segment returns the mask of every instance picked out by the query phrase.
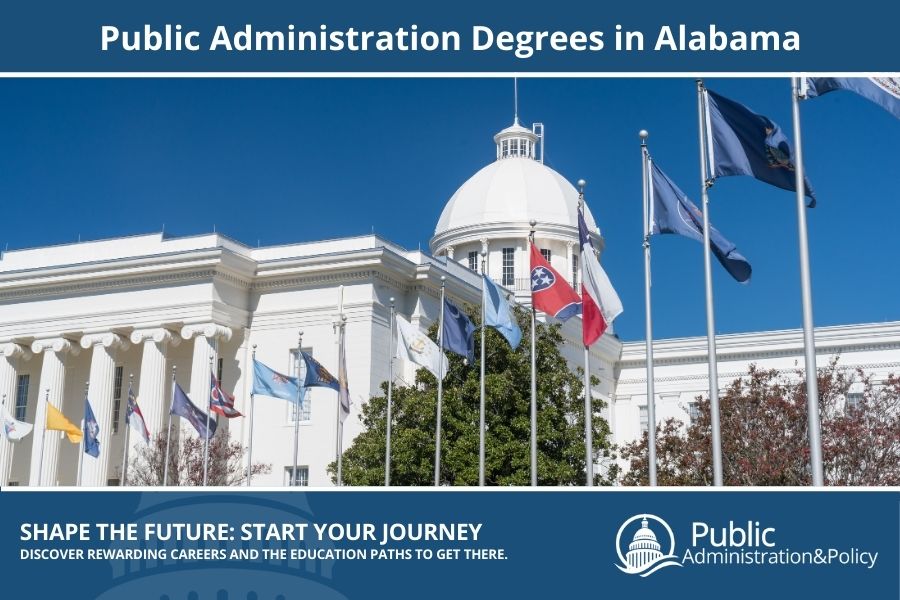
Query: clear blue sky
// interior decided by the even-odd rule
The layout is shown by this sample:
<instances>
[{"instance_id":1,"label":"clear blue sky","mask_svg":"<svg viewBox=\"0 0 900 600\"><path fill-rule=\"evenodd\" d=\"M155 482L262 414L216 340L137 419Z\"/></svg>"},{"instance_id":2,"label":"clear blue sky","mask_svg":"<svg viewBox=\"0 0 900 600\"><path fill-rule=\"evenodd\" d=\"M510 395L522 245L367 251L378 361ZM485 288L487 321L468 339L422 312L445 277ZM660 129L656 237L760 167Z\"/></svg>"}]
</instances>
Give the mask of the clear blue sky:
<instances>
[{"instance_id":1,"label":"clear blue sky","mask_svg":"<svg viewBox=\"0 0 900 600\"><path fill-rule=\"evenodd\" d=\"M9 80L0 80L0 246L13 249L158 231L180 236L217 230L248 244L276 244L377 232L409 248L425 247L445 201L472 174L495 157L491 136L512 121L512 81L505 79L185 79ZM588 179L587 199L608 243L602 260L626 306L616 328L623 339L643 338L643 287L639 129L649 129L651 151L658 164L699 204L695 83L689 79L520 79L520 112L523 122L542 121L547 131L546 162L571 180ZM900 122L875 105L848 92L836 92L802 105L807 173L818 194L819 206L808 212L816 325L900 320L900 236L896 234ZM755 271L750 285L739 285L714 263L718 331L723 333L799 327L801 323L794 195L742 176L718 181L711 193L713 223L749 258ZM654 240L654 304L656 337L705 335L701 245L683 238L667 235ZM791 130L788 80L780 79L709 79L708 87L743 102Z\"/></svg>"}]
</instances>

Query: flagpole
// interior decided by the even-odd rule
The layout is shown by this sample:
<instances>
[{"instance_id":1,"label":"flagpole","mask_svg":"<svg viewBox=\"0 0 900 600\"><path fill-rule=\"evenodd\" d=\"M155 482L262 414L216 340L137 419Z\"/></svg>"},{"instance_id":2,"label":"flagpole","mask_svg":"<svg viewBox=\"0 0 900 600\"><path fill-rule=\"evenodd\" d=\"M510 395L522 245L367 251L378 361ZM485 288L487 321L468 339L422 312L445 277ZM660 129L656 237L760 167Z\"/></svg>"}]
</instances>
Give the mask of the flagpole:
<instances>
[{"instance_id":1,"label":"flagpole","mask_svg":"<svg viewBox=\"0 0 900 600\"><path fill-rule=\"evenodd\" d=\"M336 406L336 430L335 438L336 486L342 487L342 445L341 392L339 388ZM344 304L344 287L342 284L339 288L340 292L338 318L336 324L338 336L338 355L340 360L341 351L343 342L343 335L346 318L343 312Z\"/></svg>"},{"instance_id":2,"label":"flagpole","mask_svg":"<svg viewBox=\"0 0 900 600\"><path fill-rule=\"evenodd\" d=\"M86 435L85 429L86 419L82 417L81 423L82 437L80 445L80 455L77 469L76 484L77 488L81 486L83 466L83 461L86 447L85 442ZM87 407L89 387L89 382L85 382L85 407Z\"/></svg>"},{"instance_id":3,"label":"flagpole","mask_svg":"<svg viewBox=\"0 0 900 600\"><path fill-rule=\"evenodd\" d=\"M47 421L45 415L45 422L41 434L41 441L39 458L38 487L43 485L42 477L43 467L44 450L47 426ZM50 389L46 388L45 401L49 406L49 393Z\"/></svg>"},{"instance_id":4,"label":"flagpole","mask_svg":"<svg viewBox=\"0 0 900 600\"><path fill-rule=\"evenodd\" d=\"M586 344L584 347L584 371L583 375L584 379L583 384L584 389L585 449L585 453L586 487L592 487L594 478L593 473L594 462L593 457L593 422L592 397L590 377L590 352L589 348ZM578 203L579 209L583 211L584 207L584 188L587 182L583 179L579 179L577 183L579 187L579 196ZM584 257L582 257L582 266L584 263Z\"/></svg>"},{"instance_id":5,"label":"flagpole","mask_svg":"<svg viewBox=\"0 0 900 600\"><path fill-rule=\"evenodd\" d=\"M253 420L255 412L255 396L251 385L250 402L249 433L248 460L246 483L247 487L251 486L252 466L253 433ZM252 347L252 358L254 373L254 378L255 376L256 351L257 347L255 343Z\"/></svg>"},{"instance_id":6,"label":"flagpole","mask_svg":"<svg viewBox=\"0 0 900 600\"><path fill-rule=\"evenodd\" d=\"M706 120L705 89L702 79L697 79L698 97L699 143L700 152L701 190L703 216L703 230L706 312L708 351L709 391L711 418L712 455L714 486L722 486L723 482L719 409L717 361L713 298L709 221L709 203L708 190L712 184L712 180L709 176L709 169L706 148L707 139ZM655 422L650 424L655 430Z\"/></svg>"},{"instance_id":7,"label":"flagpole","mask_svg":"<svg viewBox=\"0 0 900 600\"><path fill-rule=\"evenodd\" d=\"M485 444L486 440L485 409L486 399L485 382L486 360L485 345L486 330L485 323L486 311L484 299L485 297L486 258L487 252L483 248L480 253L481 259L482 289L481 324L480 357L480 395L479 418L479 486L485 486Z\"/></svg>"},{"instance_id":8,"label":"flagpole","mask_svg":"<svg viewBox=\"0 0 900 600\"><path fill-rule=\"evenodd\" d=\"M297 400L296 408L294 412L294 422L293 453L292 474L291 487L296 486L297 478L299 443L299 425L301 414L304 388L300 384L301 379L300 374L300 370L302 355L302 344L303 330L298 331L298 342L296 358L296 372L298 385Z\"/></svg>"},{"instance_id":9,"label":"flagpole","mask_svg":"<svg viewBox=\"0 0 900 600\"><path fill-rule=\"evenodd\" d=\"M394 333L395 300L392 296L390 299L389 340L389 373L387 395L386 420L386 440L385 463L385 487L390 487L391 449L392 406L393 371L394 351L393 339Z\"/></svg>"},{"instance_id":10,"label":"flagpole","mask_svg":"<svg viewBox=\"0 0 900 600\"><path fill-rule=\"evenodd\" d=\"M211 410L211 389L207 395L206 418L206 429L204 435L204 453L203 476L203 487L207 486L208 480L209 439L210 412ZM211 376L213 373L214 356L211 353L209 357L210 372Z\"/></svg>"},{"instance_id":11,"label":"flagpole","mask_svg":"<svg viewBox=\"0 0 900 600\"><path fill-rule=\"evenodd\" d=\"M6 471L3 474L4 479L0 483L0 485L6 485L10 481L14 457L15 444L11 439L9 442L10 450L10 454ZM7 395L3 393L2 398L2 402L3 410L6 411L8 410L5 405ZM14 419L16 415L12 415Z\"/></svg>"},{"instance_id":12,"label":"flagpole","mask_svg":"<svg viewBox=\"0 0 900 600\"><path fill-rule=\"evenodd\" d=\"M436 425L435 446L434 486L440 486L441 452L441 430L442 408L443 384L444 371L443 368L444 363L443 348L443 332L444 310L446 277L441 275L441 290L439 319L437 336L438 340L438 348L439 354L438 358L439 366L438 371L439 375L437 385Z\"/></svg>"},{"instance_id":13,"label":"flagpole","mask_svg":"<svg viewBox=\"0 0 900 600\"><path fill-rule=\"evenodd\" d=\"M534 306L533 298L532 297L531 316L531 389L530 412L530 454L531 486L537 486L538 481L537 472L537 395L536 372L536 312ZM530 232L529 239L532 246L534 245L535 229L537 221L533 219L530 222Z\"/></svg>"},{"instance_id":14,"label":"flagpole","mask_svg":"<svg viewBox=\"0 0 900 600\"><path fill-rule=\"evenodd\" d=\"M163 487L167 486L169 466L170 443L172 424L172 405L170 402L170 409L168 417L168 424L166 442L166 449L164 467ZM172 403L174 403L174 398L176 382L176 374L177 366L173 365L172 370Z\"/></svg>"},{"instance_id":15,"label":"flagpole","mask_svg":"<svg viewBox=\"0 0 900 600\"><path fill-rule=\"evenodd\" d=\"M795 77L792 80L792 111L794 131L796 192L798 220L798 241L799 247L805 359L805 373L806 379L811 472L813 485L819 487L824 486L824 479L817 382L817 370L812 308L810 268L806 216L804 164L803 162L799 103L800 99L799 78Z\"/></svg>"},{"instance_id":16,"label":"flagpole","mask_svg":"<svg viewBox=\"0 0 900 600\"><path fill-rule=\"evenodd\" d=\"M646 130L642 130L638 133L641 140L642 164L642 180L644 227L643 237L645 292L645 320L646 332L645 337L646 373L648 420L648 481L650 486L657 486L656 431L655 402L655 389L653 351L652 314L651 289L652 285L651 264L651 213L650 204L653 200L650 192L652 184L650 168L651 161L647 144L649 134Z\"/></svg>"},{"instance_id":17,"label":"flagpole","mask_svg":"<svg viewBox=\"0 0 900 600\"><path fill-rule=\"evenodd\" d=\"M130 436L130 423L128 406L127 402L126 406L124 443L122 463L120 486L126 486L128 449ZM133 396L133 384L134 374L131 372L129 379L128 401L130 404L130 401Z\"/></svg>"}]
</instances>

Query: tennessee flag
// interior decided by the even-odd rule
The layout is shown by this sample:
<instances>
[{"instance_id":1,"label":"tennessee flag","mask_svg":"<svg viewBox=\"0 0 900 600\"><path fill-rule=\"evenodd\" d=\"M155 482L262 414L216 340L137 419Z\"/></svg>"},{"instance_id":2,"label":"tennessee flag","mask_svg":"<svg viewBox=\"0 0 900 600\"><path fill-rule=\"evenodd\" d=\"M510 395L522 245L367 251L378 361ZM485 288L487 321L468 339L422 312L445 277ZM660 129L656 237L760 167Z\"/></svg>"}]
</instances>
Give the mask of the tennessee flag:
<instances>
[{"instance_id":1,"label":"tennessee flag","mask_svg":"<svg viewBox=\"0 0 900 600\"><path fill-rule=\"evenodd\" d=\"M48 402L47 404L46 427L47 430L55 430L65 432L70 442L74 444L79 444L83 438L83 433L81 429L66 418L55 406Z\"/></svg>"},{"instance_id":2,"label":"tennessee flag","mask_svg":"<svg viewBox=\"0 0 900 600\"><path fill-rule=\"evenodd\" d=\"M532 301L534 308L563 321L581 312L581 303L579 297L562 276L551 267L541 254L539 249L532 242L531 247L531 279Z\"/></svg>"},{"instance_id":3,"label":"tennessee flag","mask_svg":"<svg viewBox=\"0 0 900 600\"><path fill-rule=\"evenodd\" d=\"M590 346L598 340L617 316L623 311L621 302L608 277L596 258L584 218L582 209L579 209L578 217L581 252L582 272L582 295L583 309L582 313L583 335L583 342L585 346Z\"/></svg>"}]
</instances>

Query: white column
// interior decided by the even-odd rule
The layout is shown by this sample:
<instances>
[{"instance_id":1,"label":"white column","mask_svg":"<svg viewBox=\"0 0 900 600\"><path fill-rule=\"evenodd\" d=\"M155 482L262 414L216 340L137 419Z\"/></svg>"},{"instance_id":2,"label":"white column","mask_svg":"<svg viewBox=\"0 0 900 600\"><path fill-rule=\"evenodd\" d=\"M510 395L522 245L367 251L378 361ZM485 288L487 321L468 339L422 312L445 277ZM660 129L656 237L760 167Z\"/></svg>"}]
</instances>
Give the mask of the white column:
<instances>
[{"instance_id":1,"label":"white column","mask_svg":"<svg viewBox=\"0 0 900 600\"><path fill-rule=\"evenodd\" d=\"M167 348L178 346L181 341L180 337L163 328L152 328L133 331L130 338L134 345L143 344L143 350L137 388L135 392L140 410L144 417L145 423L152 439L164 431L171 398L166 392L171 373L167 369ZM138 435L130 435L130 456L135 456L133 450L143 444L143 440Z\"/></svg>"},{"instance_id":2,"label":"white column","mask_svg":"<svg viewBox=\"0 0 900 600\"><path fill-rule=\"evenodd\" d=\"M189 396L193 403L206 412L210 389L210 360L212 359L214 370L218 356L218 343L220 339L226 341L230 340L232 333L231 329L222 325L208 324L187 325L182 328L181 335L185 340L194 339ZM184 387L183 381L178 382Z\"/></svg>"},{"instance_id":3,"label":"white column","mask_svg":"<svg viewBox=\"0 0 900 600\"><path fill-rule=\"evenodd\" d=\"M65 380L65 365L64 361L66 354L76 355L80 352L79 348L68 340L60 337L33 341L31 349L34 354L43 354L42 365L33 433L29 486L56 485L60 438L58 432L45 432L47 408L47 390L49 390L49 401L62 412ZM43 455L43 468L40 464L42 443L44 444ZM37 481L40 472L42 481ZM75 419L76 424L81 419Z\"/></svg>"},{"instance_id":4,"label":"white column","mask_svg":"<svg viewBox=\"0 0 900 600\"><path fill-rule=\"evenodd\" d=\"M573 267L573 250L574 242L569 241L566 242L567 252L567 258L569 277L569 284L572 285L575 281L576 273ZM576 289L576 291L580 296L581 292L580 289Z\"/></svg>"},{"instance_id":5,"label":"white column","mask_svg":"<svg viewBox=\"0 0 900 600\"><path fill-rule=\"evenodd\" d=\"M13 343L0 344L0 398L5 397L5 408L15 418L17 370L18 361L28 361L32 355L30 351L21 345ZM0 485L5 487L8 482L7 475L10 471L11 449L12 442L8 441L5 436L0 435Z\"/></svg>"},{"instance_id":6,"label":"white column","mask_svg":"<svg viewBox=\"0 0 900 600\"><path fill-rule=\"evenodd\" d=\"M92 349L88 397L99 428L99 456L95 458L88 456L84 457L82 471L82 486L91 487L99 487L106 486L109 468L112 431L113 401L115 370L115 354L117 350L127 348L127 341L119 335L111 332L88 334L82 337L80 344L84 350Z\"/></svg>"}]
</instances>

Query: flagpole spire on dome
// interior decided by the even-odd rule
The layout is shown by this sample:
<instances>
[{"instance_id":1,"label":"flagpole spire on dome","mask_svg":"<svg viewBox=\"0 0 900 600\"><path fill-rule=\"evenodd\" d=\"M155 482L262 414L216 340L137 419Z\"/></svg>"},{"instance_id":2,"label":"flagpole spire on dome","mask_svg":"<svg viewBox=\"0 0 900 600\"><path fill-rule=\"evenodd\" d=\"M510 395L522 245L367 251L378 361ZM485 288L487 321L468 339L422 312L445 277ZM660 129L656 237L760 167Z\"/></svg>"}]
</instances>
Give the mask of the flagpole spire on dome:
<instances>
[{"instance_id":1,"label":"flagpole spire on dome","mask_svg":"<svg viewBox=\"0 0 900 600\"><path fill-rule=\"evenodd\" d=\"M514 76L514 125L519 125L518 112L518 93L517 76Z\"/></svg>"}]
</instances>

